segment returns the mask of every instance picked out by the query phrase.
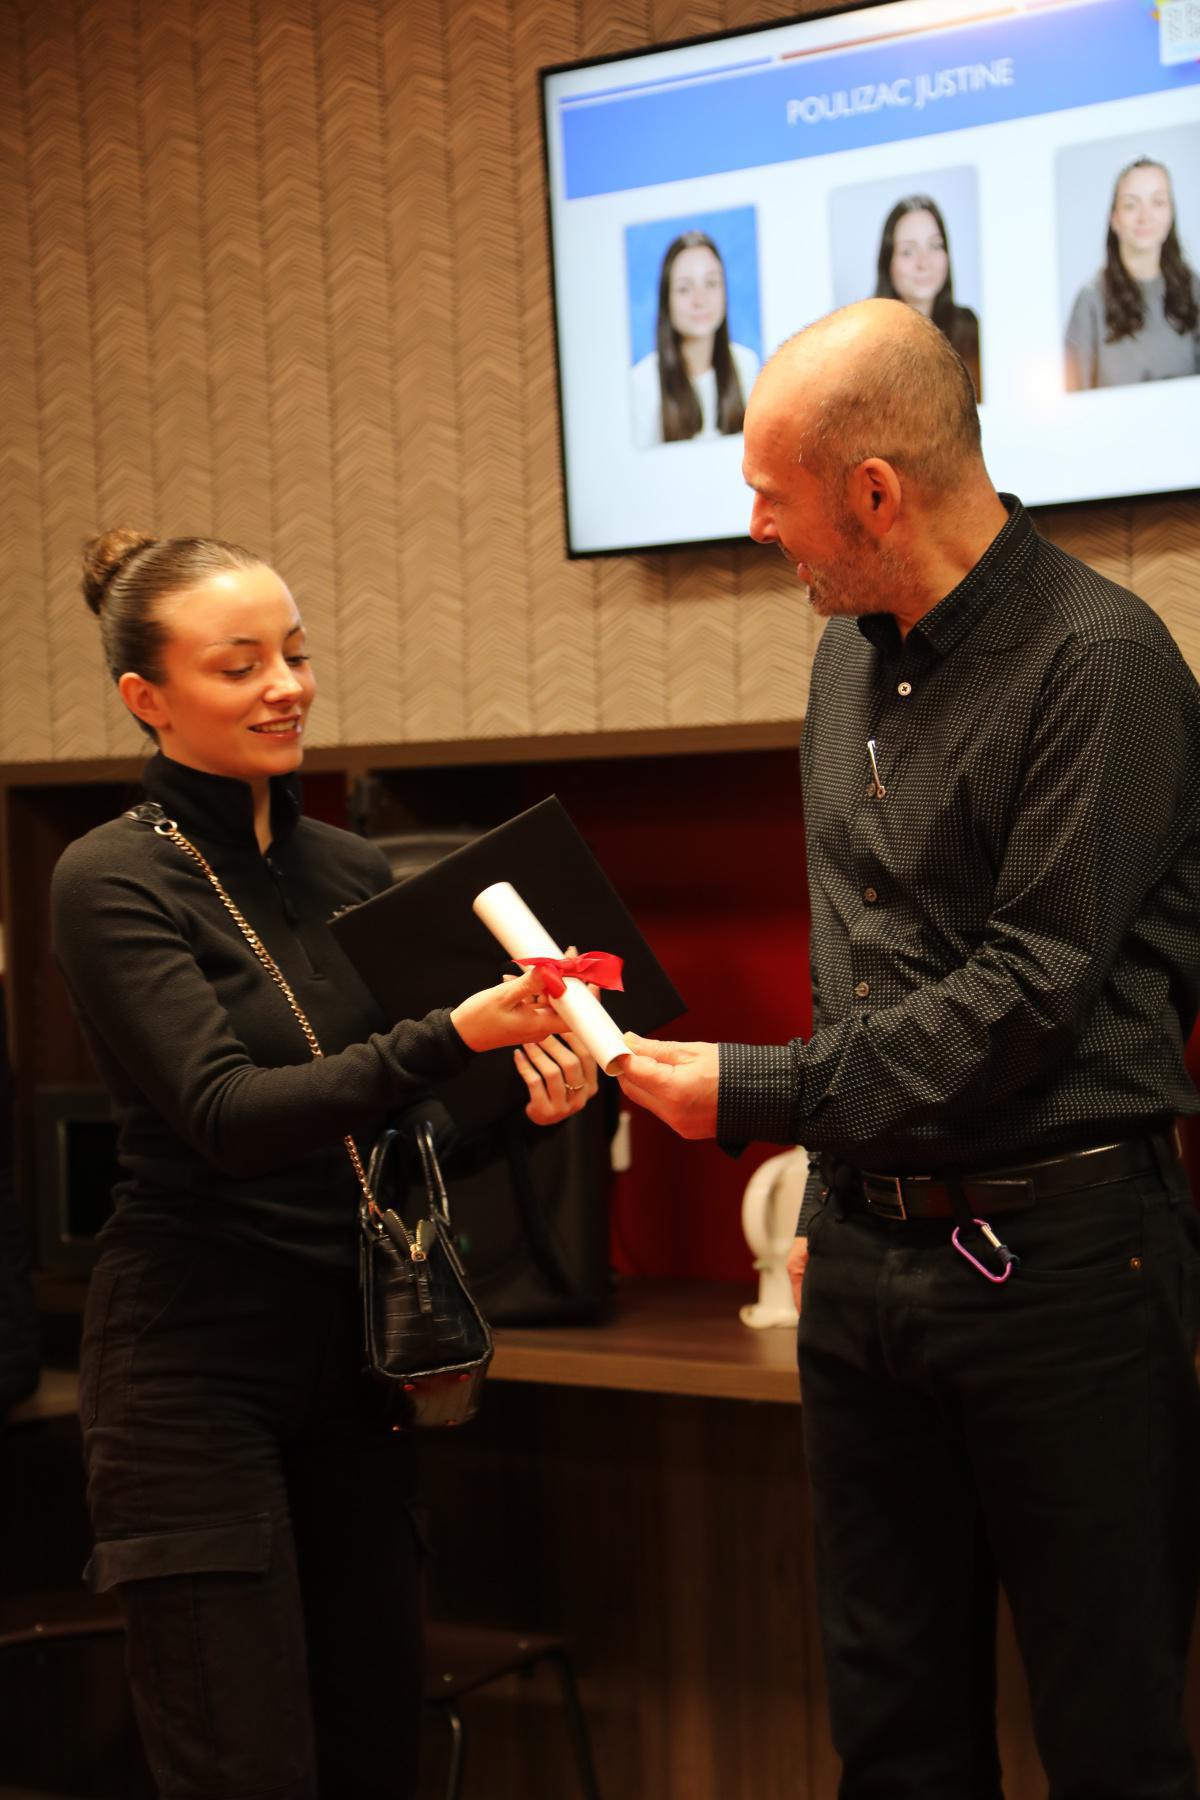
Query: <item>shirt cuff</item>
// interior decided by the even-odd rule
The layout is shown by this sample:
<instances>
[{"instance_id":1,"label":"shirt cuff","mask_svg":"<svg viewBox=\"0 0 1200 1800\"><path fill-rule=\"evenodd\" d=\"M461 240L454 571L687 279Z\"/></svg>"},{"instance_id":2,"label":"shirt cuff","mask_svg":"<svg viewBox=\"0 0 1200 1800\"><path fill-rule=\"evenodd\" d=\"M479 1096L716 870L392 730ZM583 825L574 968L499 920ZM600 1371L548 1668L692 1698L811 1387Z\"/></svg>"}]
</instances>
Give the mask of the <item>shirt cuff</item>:
<instances>
[{"instance_id":1,"label":"shirt cuff","mask_svg":"<svg viewBox=\"0 0 1200 1800\"><path fill-rule=\"evenodd\" d=\"M718 1046L719 1072L716 1137L721 1144L741 1144L752 1140L785 1144L796 1142L794 1123L799 1110L799 1073L790 1047L723 1043Z\"/></svg>"}]
</instances>

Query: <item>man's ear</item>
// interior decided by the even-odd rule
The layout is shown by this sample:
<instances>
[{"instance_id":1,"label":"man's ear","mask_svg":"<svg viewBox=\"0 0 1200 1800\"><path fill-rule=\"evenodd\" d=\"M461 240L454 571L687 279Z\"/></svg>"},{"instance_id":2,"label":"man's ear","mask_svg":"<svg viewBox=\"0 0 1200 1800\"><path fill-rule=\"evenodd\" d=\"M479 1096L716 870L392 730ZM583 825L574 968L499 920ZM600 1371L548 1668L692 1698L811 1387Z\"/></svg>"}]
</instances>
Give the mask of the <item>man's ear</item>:
<instances>
[{"instance_id":1,"label":"man's ear","mask_svg":"<svg viewBox=\"0 0 1200 1800\"><path fill-rule=\"evenodd\" d=\"M169 722L169 712L159 688L146 678L132 671L127 671L119 677L117 684L119 693L126 706L135 717L156 732Z\"/></svg>"},{"instance_id":2,"label":"man's ear","mask_svg":"<svg viewBox=\"0 0 1200 1800\"><path fill-rule=\"evenodd\" d=\"M879 539L886 536L892 529L899 515L902 497L901 481L893 465L881 458L868 458L854 468L850 476L848 494L850 508L863 528Z\"/></svg>"}]
</instances>

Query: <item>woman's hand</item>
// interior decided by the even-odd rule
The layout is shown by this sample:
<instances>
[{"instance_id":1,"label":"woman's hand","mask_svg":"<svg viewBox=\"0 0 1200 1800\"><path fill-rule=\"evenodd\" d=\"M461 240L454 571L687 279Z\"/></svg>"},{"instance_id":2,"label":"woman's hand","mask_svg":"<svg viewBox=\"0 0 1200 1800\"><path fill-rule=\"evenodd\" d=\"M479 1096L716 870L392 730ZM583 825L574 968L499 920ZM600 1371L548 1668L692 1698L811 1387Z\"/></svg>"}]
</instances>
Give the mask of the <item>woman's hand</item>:
<instances>
[{"instance_id":1,"label":"woman's hand","mask_svg":"<svg viewBox=\"0 0 1200 1800\"><path fill-rule=\"evenodd\" d=\"M532 1122L544 1126L555 1124L581 1110L598 1090L598 1070L594 1059L574 1034L563 1032L514 1050L514 1059L518 1072L527 1085L530 1095L525 1111ZM598 986L588 983L588 990L595 998L599 992ZM577 949L569 945L566 955L575 957ZM504 981L512 984L517 978L506 974Z\"/></svg>"},{"instance_id":2,"label":"woman's hand","mask_svg":"<svg viewBox=\"0 0 1200 1800\"><path fill-rule=\"evenodd\" d=\"M526 1115L536 1125L552 1125L580 1111L597 1092L598 1074L596 1062L574 1035L564 1032L514 1050L514 1060L518 1071L528 1086L530 1097L525 1109Z\"/></svg>"},{"instance_id":3,"label":"woman's hand","mask_svg":"<svg viewBox=\"0 0 1200 1800\"><path fill-rule=\"evenodd\" d=\"M530 970L520 977L507 977L495 986L475 993L451 1010L450 1019L457 1032L470 1049L477 1052L535 1042L544 1038L553 1014L545 995L544 979L538 970Z\"/></svg>"}]
</instances>

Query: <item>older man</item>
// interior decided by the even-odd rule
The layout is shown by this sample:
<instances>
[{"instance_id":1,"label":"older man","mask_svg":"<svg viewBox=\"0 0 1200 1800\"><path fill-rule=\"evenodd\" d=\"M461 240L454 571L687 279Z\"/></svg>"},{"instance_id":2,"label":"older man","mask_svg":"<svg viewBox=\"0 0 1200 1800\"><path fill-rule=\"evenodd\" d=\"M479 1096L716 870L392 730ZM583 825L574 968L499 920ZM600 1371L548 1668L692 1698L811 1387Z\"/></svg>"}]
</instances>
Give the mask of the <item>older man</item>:
<instances>
[{"instance_id":1,"label":"older man","mask_svg":"<svg viewBox=\"0 0 1200 1800\"><path fill-rule=\"evenodd\" d=\"M799 1348L833 1734L844 1763L842 1800L993 1800L1002 1792L993 1721L996 1578L1011 1601L1053 1800L1195 1800L1197 1775L1181 1720L1181 1686L1200 1569L1200 1396L1192 1363L1200 1304L1200 1251L1173 1121L1200 1108L1183 1059L1200 987L1200 690L1162 623L1141 601L1040 539L1017 499L996 494L983 462L968 372L932 324L897 302L871 301L830 316L787 343L763 372L746 411L744 474L754 494L751 536L782 549L827 625L815 662L803 746L815 1031L785 1046L665 1044L639 1039L623 1088L686 1136L803 1143L821 1155L792 1257L797 1290L807 1262Z\"/></svg>"}]
</instances>

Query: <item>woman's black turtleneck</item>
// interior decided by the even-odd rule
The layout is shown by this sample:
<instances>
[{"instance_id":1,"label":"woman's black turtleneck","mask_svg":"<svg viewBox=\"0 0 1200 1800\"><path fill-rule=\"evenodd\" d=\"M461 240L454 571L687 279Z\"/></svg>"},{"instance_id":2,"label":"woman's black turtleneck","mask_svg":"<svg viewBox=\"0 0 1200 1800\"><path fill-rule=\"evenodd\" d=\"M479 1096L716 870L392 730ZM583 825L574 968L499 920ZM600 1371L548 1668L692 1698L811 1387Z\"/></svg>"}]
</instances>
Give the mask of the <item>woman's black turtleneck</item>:
<instances>
[{"instance_id":1,"label":"woman's black turtleneck","mask_svg":"<svg viewBox=\"0 0 1200 1800\"><path fill-rule=\"evenodd\" d=\"M158 754L148 763L143 786L204 854L283 972L326 1054L315 1061L289 1008L195 862L145 825L118 817L72 844L59 861L52 884L54 950L119 1121L122 1178L108 1232L197 1232L264 1241L337 1267L352 1265L357 1187L342 1138L350 1132L368 1145L387 1111L411 1104L468 1062L471 1055L443 1010L416 1022L388 1022L326 926L334 912L371 897L391 883L380 851L356 836L301 816L295 778L271 780L271 846L264 856L255 838L251 789L244 783L196 771Z\"/></svg>"}]
</instances>

